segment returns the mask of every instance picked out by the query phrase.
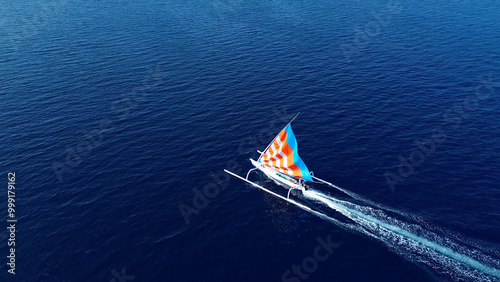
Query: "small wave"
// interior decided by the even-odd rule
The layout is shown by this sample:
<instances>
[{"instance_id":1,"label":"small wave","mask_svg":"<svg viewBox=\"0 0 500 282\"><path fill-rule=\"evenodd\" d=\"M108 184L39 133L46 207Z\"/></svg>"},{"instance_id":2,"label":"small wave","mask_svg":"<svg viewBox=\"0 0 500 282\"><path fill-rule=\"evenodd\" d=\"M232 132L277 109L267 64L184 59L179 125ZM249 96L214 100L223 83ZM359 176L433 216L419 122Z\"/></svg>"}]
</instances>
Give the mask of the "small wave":
<instances>
[{"instance_id":1,"label":"small wave","mask_svg":"<svg viewBox=\"0 0 500 282\"><path fill-rule=\"evenodd\" d=\"M170 234L166 234L158 239L157 241L156 239L154 243L157 244L170 239L185 232L188 228L186 227L179 229Z\"/></svg>"}]
</instances>

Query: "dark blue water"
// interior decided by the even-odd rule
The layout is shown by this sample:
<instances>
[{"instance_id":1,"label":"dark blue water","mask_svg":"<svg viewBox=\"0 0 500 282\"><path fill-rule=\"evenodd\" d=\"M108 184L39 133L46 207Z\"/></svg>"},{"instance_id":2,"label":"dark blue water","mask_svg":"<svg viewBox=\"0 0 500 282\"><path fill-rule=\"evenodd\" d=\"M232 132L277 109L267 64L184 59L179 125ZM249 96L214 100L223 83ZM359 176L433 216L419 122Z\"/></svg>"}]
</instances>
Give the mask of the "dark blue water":
<instances>
[{"instance_id":1,"label":"dark blue water","mask_svg":"<svg viewBox=\"0 0 500 282\"><path fill-rule=\"evenodd\" d=\"M0 204L4 230L0 235L1 281L456 281L495 281L499 278L429 248L421 242L402 237L361 218L346 216L322 203L295 194L295 199L324 214L319 216L283 202L223 173L225 167L244 175L251 167L248 157L256 157L295 113L302 112L293 124L302 158L315 175L384 206L348 197L331 187L313 183L313 190L347 202L352 208L468 256L493 269L500 269L500 187L500 82L500 4L496 1L323 1L296 0L246 1L241 0L189 1L55 1L2 2L0 6L0 169L3 179ZM7 172L16 173L16 275L8 274ZM251 179L283 195L287 191L255 173Z\"/></svg>"}]
</instances>

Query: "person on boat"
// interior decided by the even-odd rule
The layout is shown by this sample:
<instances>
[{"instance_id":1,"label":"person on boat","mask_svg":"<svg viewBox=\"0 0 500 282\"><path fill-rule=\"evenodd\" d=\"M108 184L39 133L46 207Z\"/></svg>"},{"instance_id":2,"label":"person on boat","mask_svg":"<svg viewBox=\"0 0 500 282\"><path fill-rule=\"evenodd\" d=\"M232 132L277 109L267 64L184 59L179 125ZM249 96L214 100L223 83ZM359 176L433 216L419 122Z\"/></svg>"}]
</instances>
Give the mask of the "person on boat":
<instances>
[{"instance_id":1,"label":"person on boat","mask_svg":"<svg viewBox=\"0 0 500 282\"><path fill-rule=\"evenodd\" d=\"M305 192L306 191L308 190L310 186L304 183L306 182L302 179L299 179L299 185L304 188Z\"/></svg>"}]
</instances>

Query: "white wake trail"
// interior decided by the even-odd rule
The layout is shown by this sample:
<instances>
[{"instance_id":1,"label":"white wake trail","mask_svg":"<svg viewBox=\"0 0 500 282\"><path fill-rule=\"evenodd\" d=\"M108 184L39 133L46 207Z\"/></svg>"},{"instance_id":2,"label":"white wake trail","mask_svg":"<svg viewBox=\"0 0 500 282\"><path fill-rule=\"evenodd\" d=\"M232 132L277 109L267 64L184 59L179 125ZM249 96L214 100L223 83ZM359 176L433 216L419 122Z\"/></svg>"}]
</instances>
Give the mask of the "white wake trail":
<instances>
[{"instance_id":1,"label":"white wake trail","mask_svg":"<svg viewBox=\"0 0 500 282\"><path fill-rule=\"evenodd\" d=\"M393 212L407 217L411 217L411 216L400 211L394 209L375 202L368 199L358 194L348 190L335 185L322 179L312 176L312 178L317 180L338 190L351 197L352 198L375 207ZM321 195L331 199L335 199L330 197L323 194Z\"/></svg>"},{"instance_id":2,"label":"white wake trail","mask_svg":"<svg viewBox=\"0 0 500 282\"><path fill-rule=\"evenodd\" d=\"M500 263L488 256L477 252L477 250L470 250L436 234L428 231L419 226L408 224L387 216L383 211L373 209L373 208L360 206L346 201L339 200L315 191L308 191L304 193L307 198L318 201L335 210L352 220L374 235L373 237L380 239L400 253L404 249L420 256L420 261L427 263L434 262L431 266L441 272L449 272L453 276L459 274L462 278L486 281L494 281L495 277L500 279L500 270L486 264L480 261L487 261L491 264L499 267ZM415 229L420 235L415 234Z\"/></svg>"}]
</instances>

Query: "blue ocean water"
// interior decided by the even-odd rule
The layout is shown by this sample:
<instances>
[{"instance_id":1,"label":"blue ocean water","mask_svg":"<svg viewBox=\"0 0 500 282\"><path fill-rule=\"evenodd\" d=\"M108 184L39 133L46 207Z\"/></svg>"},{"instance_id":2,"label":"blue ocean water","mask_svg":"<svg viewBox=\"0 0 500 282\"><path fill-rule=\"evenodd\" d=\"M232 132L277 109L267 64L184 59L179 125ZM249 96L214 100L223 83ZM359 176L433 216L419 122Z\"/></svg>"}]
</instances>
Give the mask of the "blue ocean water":
<instances>
[{"instance_id":1,"label":"blue ocean water","mask_svg":"<svg viewBox=\"0 0 500 282\"><path fill-rule=\"evenodd\" d=\"M500 269L500 190L497 183L500 179L500 38L499 3L495 1L323 1L293 0L249 1L237 0L155 1L29 1L0 4L0 172L5 175L0 207L7 227L7 173L16 172L16 275L8 273L8 229L0 233L1 281L463 281L499 281L488 269ZM223 173L224 167L244 175L251 167L250 162L297 112L302 112L293 124L302 158L315 175L363 197L349 197L332 187L313 183L312 190L328 197L312 198L294 194L293 198L319 212L311 213L273 197ZM250 179L283 195L287 191L255 173ZM463 257L446 255L428 245L428 241L461 253ZM481 263L483 270L469 266L468 257ZM412 234L392 232L393 227L405 229Z\"/></svg>"}]
</instances>

